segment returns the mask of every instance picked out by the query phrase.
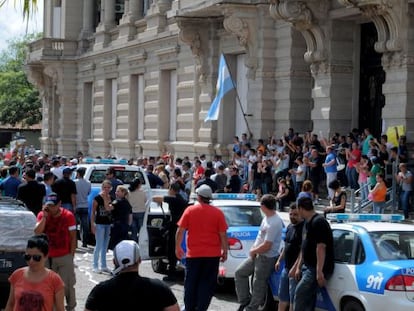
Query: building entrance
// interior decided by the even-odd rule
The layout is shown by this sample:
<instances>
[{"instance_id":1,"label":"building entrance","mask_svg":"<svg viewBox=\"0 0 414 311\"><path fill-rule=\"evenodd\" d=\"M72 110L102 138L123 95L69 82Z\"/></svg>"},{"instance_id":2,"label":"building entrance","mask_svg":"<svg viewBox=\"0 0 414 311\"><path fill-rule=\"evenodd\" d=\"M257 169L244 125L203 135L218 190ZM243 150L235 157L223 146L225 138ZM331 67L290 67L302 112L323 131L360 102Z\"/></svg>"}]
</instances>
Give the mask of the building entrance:
<instances>
[{"instance_id":1,"label":"building entrance","mask_svg":"<svg viewBox=\"0 0 414 311\"><path fill-rule=\"evenodd\" d=\"M359 127L361 130L367 127L371 129L371 133L376 137L380 137L382 130L382 109L385 104L385 98L382 92L382 86L385 81L385 73L382 67L381 60L382 54L377 53L374 48L375 43L378 41L378 35L374 23L361 24L360 79L359 112Z\"/></svg>"}]
</instances>

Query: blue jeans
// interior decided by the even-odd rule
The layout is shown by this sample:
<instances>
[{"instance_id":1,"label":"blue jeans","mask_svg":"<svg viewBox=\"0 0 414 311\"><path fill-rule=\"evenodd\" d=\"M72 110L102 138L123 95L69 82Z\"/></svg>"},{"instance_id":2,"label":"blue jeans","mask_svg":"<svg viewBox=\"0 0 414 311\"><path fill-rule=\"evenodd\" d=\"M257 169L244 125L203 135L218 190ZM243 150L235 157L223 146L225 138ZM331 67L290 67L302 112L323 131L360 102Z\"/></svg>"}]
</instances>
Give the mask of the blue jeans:
<instances>
[{"instance_id":1,"label":"blue jeans","mask_svg":"<svg viewBox=\"0 0 414 311\"><path fill-rule=\"evenodd\" d=\"M369 191L369 190L368 186L369 187L367 182L360 182L359 184L360 186L361 200L364 201L367 199Z\"/></svg>"},{"instance_id":2,"label":"blue jeans","mask_svg":"<svg viewBox=\"0 0 414 311\"><path fill-rule=\"evenodd\" d=\"M101 264L101 269L107 268L106 257L106 255L109 243L111 226L110 224L106 225L102 224L96 224L95 233L95 237L96 243L93 256L93 267L94 269L98 269L98 264L100 258Z\"/></svg>"},{"instance_id":3,"label":"blue jeans","mask_svg":"<svg viewBox=\"0 0 414 311\"><path fill-rule=\"evenodd\" d=\"M411 191L401 191L400 196L400 200L401 206L403 210L405 219L408 219L409 217L409 200L411 193Z\"/></svg>"},{"instance_id":4,"label":"blue jeans","mask_svg":"<svg viewBox=\"0 0 414 311\"><path fill-rule=\"evenodd\" d=\"M358 188L358 174L355 167L349 168L347 165L346 170L346 174L348 182L348 186L355 190L359 189Z\"/></svg>"},{"instance_id":5,"label":"blue jeans","mask_svg":"<svg viewBox=\"0 0 414 311\"><path fill-rule=\"evenodd\" d=\"M186 258L184 289L184 297L185 311L204 311L208 310L217 282L219 263L220 257L201 257L199 258Z\"/></svg>"},{"instance_id":6,"label":"blue jeans","mask_svg":"<svg viewBox=\"0 0 414 311\"><path fill-rule=\"evenodd\" d=\"M373 213L376 214L383 214L384 212L385 206L385 202L373 202Z\"/></svg>"},{"instance_id":7,"label":"blue jeans","mask_svg":"<svg viewBox=\"0 0 414 311\"><path fill-rule=\"evenodd\" d=\"M317 293L318 286L316 278L316 268L309 268L303 265L302 270L302 277L298 283L296 287L294 301L294 311L312 311L315 309Z\"/></svg>"},{"instance_id":8,"label":"blue jeans","mask_svg":"<svg viewBox=\"0 0 414 311\"><path fill-rule=\"evenodd\" d=\"M132 238L134 241L138 242L138 236L141 226L143 225L143 221L145 212L141 212L143 213L133 213L133 219L131 227L132 231Z\"/></svg>"},{"instance_id":9,"label":"blue jeans","mask_svg":"<svg viewBox=\"0 0 414 311\"><path fill-rule=\"evenodd\" d=\"M76 214L77 220L80 225L81 237L82 243L83 245L87 245L90 230L89 229L89 222L88 209L86 208L77 208L76 210Z\"/></svg>"},{"instance_id":10,"label":"blue jeans","mask_svg":"<svg viewBox=\"0 0 414 311\"><path fill-rule=\"evenodd\" d=\"M293 304L294 300L294 296L297 284L297 282L295 278L291 277L289 277L289 270L286 268L284 268L281 274L281 275L278 294L280 302L286 302L290 304Z\"/></svg>"}]
</instances>

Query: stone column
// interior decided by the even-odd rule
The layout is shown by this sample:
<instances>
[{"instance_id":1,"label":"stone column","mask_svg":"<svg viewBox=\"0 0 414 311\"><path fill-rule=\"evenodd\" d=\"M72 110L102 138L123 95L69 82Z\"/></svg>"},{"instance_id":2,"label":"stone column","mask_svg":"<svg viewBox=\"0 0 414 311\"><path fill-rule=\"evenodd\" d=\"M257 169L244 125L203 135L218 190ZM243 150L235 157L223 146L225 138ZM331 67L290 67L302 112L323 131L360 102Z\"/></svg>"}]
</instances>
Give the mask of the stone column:
<instances>
[{"instance_id":1,"label":"stone column","mask_svg":"<svg viewBox=\"0 0 414 311\"><path fill-rule=\"evenodd\" d=\"M82 29L80 35L80 39L85 39L90 37L93 33L94 32L93 27L94 4L94 0L84 0L83 3L83 24Z\"/></svg>"},{"instance_id":2,"label":"stone column","mask_svg":"<svg viewBox=\"0 0 414 311\"><path fill-rule=\"evenodd\" d=\"M97 28L96 31L94 50L98 50L108 45L111 39L109 32L115 25L115 0L101 0L101 22Z\"/></svg>"},{"instance_id":3,"label":"stone column","mask_svg":"<svg viewBox=\"0 0 414 311\"><path fill-rule=\"evenodd\" d=\"M155 1L150 7L147 12L146 18L147 22L147 34L151 36L157 33L164 31L167 23L166 13L171 7L171 0L153 0Z\"/></svg>"},{"instance_id":4,"label":"stone column","mask_svg":"<svg viewBox=\"0 0 414 311\"><path fill-rule=\"evenodd\" d=\"M104 7L104 25L109 28L112 28L115 24L115 0L105 0Z\"/></svg>"},{"instance_id":5,"label":"stone column","mask_svg":"<svg viewBox=\"0 0 414 311\"><path fill-rule=\"evenodd\" d=\"M45 0L44 5L44 34L46 38L51 38L53 35L53 0Z\"/></svg>"}]
</instances>

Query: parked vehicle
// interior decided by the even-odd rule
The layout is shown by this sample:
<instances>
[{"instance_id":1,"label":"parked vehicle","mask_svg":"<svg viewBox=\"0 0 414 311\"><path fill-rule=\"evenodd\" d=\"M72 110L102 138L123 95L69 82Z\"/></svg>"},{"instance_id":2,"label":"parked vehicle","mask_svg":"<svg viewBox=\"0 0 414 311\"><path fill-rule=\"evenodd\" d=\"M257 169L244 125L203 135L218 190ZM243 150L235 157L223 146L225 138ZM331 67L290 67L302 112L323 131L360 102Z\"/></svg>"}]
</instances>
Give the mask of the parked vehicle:
<instances>
[{"instance_id":1,"label":"parked vehicle","mask_svg":"<svg viewBox=\"0 0 414 311\"><path fill-rule=\"evenodd\" d=\"M20 201L6 197L0 197L0 309L4 308L7 302L10 287L8 280L9 276L17 269L26 265L26 263L23 257L26 249L27 241L34 233L33 232L36 222L36 218L32 211L27 209L24 203Z\"/></svg>"}]
</instances>

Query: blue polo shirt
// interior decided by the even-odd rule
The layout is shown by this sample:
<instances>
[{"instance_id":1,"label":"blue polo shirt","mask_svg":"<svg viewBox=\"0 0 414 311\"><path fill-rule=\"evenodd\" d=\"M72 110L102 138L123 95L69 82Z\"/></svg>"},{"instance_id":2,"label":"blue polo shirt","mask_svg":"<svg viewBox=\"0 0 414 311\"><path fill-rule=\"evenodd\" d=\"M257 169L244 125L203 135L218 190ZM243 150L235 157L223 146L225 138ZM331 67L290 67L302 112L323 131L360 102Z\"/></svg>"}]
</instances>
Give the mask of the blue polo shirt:
<instances>
[{"instance_id":1,"label":"blue polo shirt","mask_svg":"<svg viewBox=\"0 0 414 311\"><path fill-rule=\"evenodd\" d=\"M330 166L326 166L325 168L325 172L328 173L336 173L337 171L336 159L336 155L332 152L326 156L325 163L329 163L330 162L334 159L335 159L335 164Z\"/></svg>"}]
</instances>

